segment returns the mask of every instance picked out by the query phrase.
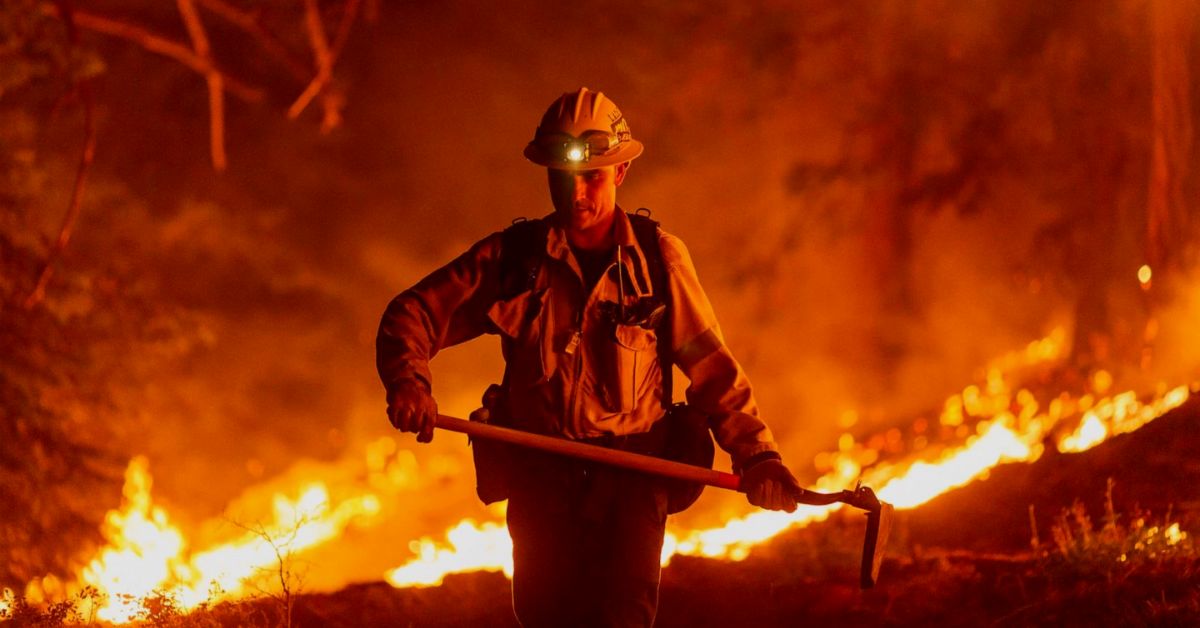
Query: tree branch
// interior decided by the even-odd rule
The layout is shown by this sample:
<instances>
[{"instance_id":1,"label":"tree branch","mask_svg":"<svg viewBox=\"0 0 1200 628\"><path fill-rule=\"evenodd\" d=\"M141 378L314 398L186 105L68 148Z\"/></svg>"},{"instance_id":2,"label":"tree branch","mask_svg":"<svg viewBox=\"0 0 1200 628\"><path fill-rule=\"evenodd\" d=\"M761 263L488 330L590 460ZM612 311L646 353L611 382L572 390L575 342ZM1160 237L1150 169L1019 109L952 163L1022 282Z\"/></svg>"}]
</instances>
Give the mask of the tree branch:
<instances>
[{"instance_id":1,"label":"tree branch","mask_svg":"<svg viewBox=\"0 0 1200 628\"><path fill-rule=\"evenodd\" d=\"M54 264L64 251L70 239L74 225L81 210L82 202L87 176L94 158L96 143L96 137L94 119L94 99L89 78L83 78L78 81L77 87L84 111L84 145L77 170L69 206L59 231L59 235L54 245L49 252L34 288L22 304L25 310L31 310L44 299L46 289L53 274ZM77 15L66 0L59 0L59 4L56 8L62 17L67 29L69 43L73 46L78 43Z\"/></svg>"},{"instance_id":2,"label":"tree branch","mask_svg":"<svg viewBox=\"0 0 1200 628\"><path fill-rule=\"evenodd\" d=\"M224 87L231 93L245 101L255 103L261 102L264 96L263 91L225 74L209 60L201 58L183 44L153 32L143 27L100 15L81 11L74 11L74 23L80 28L124 39L137 44L148 51L172 58L196 72L206 76L211 72L216 72L223 77ZM43 4L43 11L50 15L62 18L62 11L54 4Z\"/></svg>"},{"instance_id":3,"label":"tree branch","mask_svg":"<svg viewBox=\"0 0 1200 628\"><path fill-rule=\"evenodd\" d=\"M336 63L349 37L351 29L357 17L360 5L360 0L347 0L337 33L332 46L330 61L330 76L327 82L332 79L332 68ZM340 125L341 121L341 111L344 101L340 94L336 94L327 87L322 92L323 118L321 127L323 132L327 132Z\"/></svg>"},{"instance_id":4,"label":"tree branch","mask_svg":"<svg viewBox=\"0 0 1200 628\"><path fill-rule=\"evenodd\" d=\"M341 95L328 88L332 77L332 66L349 36L350 28L358 11L359 0L349 0L343 13L343 17L330 52L331 75L319 81L317 77L310 80L310 69L301 61L270 31L264 26L260 12L241 9L224 0L195 0L203 7L236 26L249 35L273 58L283 65L292 76L307 86L297 101L304 99L302 104L293 106L295 114L289 108L289 119L295 119L314 97L319 97L323 111L322 130L327 131L339 125L341 121L341 109L345 101ZM312 14L306 13L306 20Z\"/></svg>"},{"instance_id":5,"label":"tree branch","mask_svg":"<svg viewBox=\"0 0 1200 628\"><path fill-rule=\"evenodd\" d=\"M331 75L332 63L328 42L321 19L316 0L304 0L305 6L305 24L313 54L316 74L306 88L288 110L288 119L296 119L317 94Z\"/></svg>"},{"instance_id":6,"label":"tree branch","mask_svg":"<svg viewBox=\"0 0 1200 628\"><path fill-rule=\"evenodd\" d=\"M330 45L324 30L316 0L305 0L306 25L317 71L315 76L306 88L288 110L288 118L295 119L299 116L315 96L321 93L332 79L333 67L349 35L350 30L357 16L361 0L347 0L333 45ZM324 111L322 130L327 131L337 126L340 122L340 99L331 96L323 99Z\"/></svg>"},{"instance_id":7,"label":"tree branch","mask_svg":"<svg viewBox=\"0 0 1200 628\"><path fill-rule=\"evenodd\" d=\"M260 12L244 10L230 4L224 0L195 0L199 5L249 34L267 53L283 65L299 82L307 82L309 70L277 37L263 26Z\"/></svg>"},{"instance_id":8,"label":"tree branch","mask_svg":"<svg viewBox=\"0 0 1200 628\"><path fill-rule=\"evenodd\" d=\"M210 151L214 169L219 172L226 170L227 158L225 147L223 78L213 65L210 45L205 30L192 0L177 0L178 9L191 38L196 55L207 62L211 69L205 73L209 96L210 124Z\"/></svg>"},{"instance_id":9,"label":"tree branch","mask_svg":"<svg viewBox=\"0 0 1200 628\"><path fill-rule=\"evenodd\" d=\"M1150 18L1152 47L1151 88L1151 147L1147 203L1146 245L1147 261L1157 270L1163 263L1178 265L1179 259L1194 236L1196 225L1189 225L1187 190L1188 173L1192 171L1193 135L1191 85L1188 49L1192 45L1196 10L1192 3L1175 3L1162 0L1150 2Z\"/></svg>"},{"instance_id":10,"label":"tree branch","mask_svg":"<svg viewBox=\"0 0 1200 628\"><path fill-rule=\"evenodd\" d=\"M280 591L278 595L258 585L255 581L246 578L243 582L260 593L274 600L279 604L283 625L290 628L295 604L295 598L303 586L304 576L294 569L295 556L291 547L297 538L301 528L311 520L308 515L302 515L292 524L285 540L283 536L276 537L271 535L262 523L249 526L229 517L225 519L234 525L260 538L270 546L276 558L275 568L260 567L256 570L261 574L273 572L280 585Z\"/></svg>"},{"instance_id":11,"label":"tree branch","mask_svg":"<svg viewBox=\"0 0 1200 628\"><path fill-rule=\"evenodd\" d=\"M332 65L336 63L349 37L350 31L353 24L356 19L361 2L361 0L347 0L347 2L341 20L339 24L338 31L332 44L330 53L331 59L330 63L332 70Z\"/></svg>"}]
</instances>

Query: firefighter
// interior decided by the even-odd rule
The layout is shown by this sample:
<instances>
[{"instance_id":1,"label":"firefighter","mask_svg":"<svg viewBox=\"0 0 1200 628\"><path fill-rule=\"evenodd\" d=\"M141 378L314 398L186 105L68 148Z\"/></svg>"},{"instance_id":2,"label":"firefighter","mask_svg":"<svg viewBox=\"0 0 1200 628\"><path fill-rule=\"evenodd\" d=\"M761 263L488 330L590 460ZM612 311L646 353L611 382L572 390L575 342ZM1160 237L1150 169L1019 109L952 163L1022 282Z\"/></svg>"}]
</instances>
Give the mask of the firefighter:
<instances>
[{"instance_id":1,"label":"firefighter","mask_svg":"<svg viewBox=\"0 0 1200 628\"><path fill-rule=\"evenodd\" d=\"M639 242L634 223L644 221L619 209L615 194L643 149L618 107L601 93L583 88L560 96L546 111L523 155L546 170L554 212L544 218L491 235L390 301L377 336L377 367L386 389L388 419L400 431L416 433L418 442L431 441L437 409L428 362L440 350L487 333L499 334L506 366L502 382L489 396L488 409L518 429L647 453L661 453L670 396L670 363L688 378L687 408L704 416L718 444L731 455L734 471L740 473L751 505L793 512L798 483L781 459L770 431L760 418L748 378L723 341L715 316L683 241L655 226L650 243ZM513 600L516 617L525 626L652 626L657 606L660 560L669 497L666 483L632 471L523 451L494 470L477 469L480 484L503 475L503 497L508 497L507 522L514 546Z\"/></svg>"}]
</instances>

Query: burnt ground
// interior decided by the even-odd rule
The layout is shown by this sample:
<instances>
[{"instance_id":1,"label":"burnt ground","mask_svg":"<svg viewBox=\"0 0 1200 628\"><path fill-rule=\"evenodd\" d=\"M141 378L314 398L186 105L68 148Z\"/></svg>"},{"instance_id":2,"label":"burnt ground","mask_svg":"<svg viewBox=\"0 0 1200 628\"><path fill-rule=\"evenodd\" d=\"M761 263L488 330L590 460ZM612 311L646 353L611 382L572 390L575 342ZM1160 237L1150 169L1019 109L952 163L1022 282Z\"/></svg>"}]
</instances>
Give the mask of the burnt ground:
<instances>
[{"instance_id":1,"label":"burnt ground","mask_svg":"<svg viewBox=\"0 0 1200 628\"><path fill-rule=\"evenodd\" d=\"M856 574L864 517L851 513L820 524L782 534L739 563L678 556L663 572L658 627L835 625L840 626L1027 626L1187 626L1200 625L1200 564L1195 550L1184 556L1141 556L1120 564L1097 548L1068 558L1055 547L1052 527L1057 516L1076 501L1082 503L1097 530L1103 524L1107 480L1114 479L1113 502L1120 524L1131 522L1138 508L1149 511L1148 521L1161 521L1167 512L1193 535L1200 534L1200 402L1194 400L1136 432L1120 436L1081 454L1048 454L1033 464L1002 465L987 478L946 494L913 511L898 513L878 587L862 592L857 587ZM509 581L500 574L475 573L448 577L439 588L397 590L383 583L356 585L332 594L306 595L299 601L295 617L301 626L512 626ZM1030 504L1034 506L1042 551L1031 551Z\"/></svg>"}]
</instances>

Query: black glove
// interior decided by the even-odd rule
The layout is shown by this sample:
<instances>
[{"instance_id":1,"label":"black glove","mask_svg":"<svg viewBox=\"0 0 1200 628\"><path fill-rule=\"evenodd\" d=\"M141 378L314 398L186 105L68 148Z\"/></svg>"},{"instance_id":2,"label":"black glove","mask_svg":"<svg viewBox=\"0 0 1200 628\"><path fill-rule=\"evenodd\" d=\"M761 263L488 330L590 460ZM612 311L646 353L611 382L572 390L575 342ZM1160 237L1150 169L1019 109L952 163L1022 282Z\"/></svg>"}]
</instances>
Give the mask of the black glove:
<instances>
[{"instance_id":1,"label":"black glove","mask_svg":"<svg viewBox=\"0 0 1200 628\"><path fill-rule=\"evenodd\" d=\"M415 379L402 381L389 391L387 413L391 424L400 431L418 433L417 442L428 443L433 439L434 423L437 413L437 405L424 383Z\"/></svg>"},{"instance_id":2,"label":"black glove","mask_svg":"<svg viewBox=\"0 0 1200 628\"><path fill-rule=\"evenodd\" d=\"M796 496L802 488L794 476L779 459L769 458L758 462L742 472L741 486L751 504L767 509L794 512L797 506Z\"/></svg>"}]
</instances>

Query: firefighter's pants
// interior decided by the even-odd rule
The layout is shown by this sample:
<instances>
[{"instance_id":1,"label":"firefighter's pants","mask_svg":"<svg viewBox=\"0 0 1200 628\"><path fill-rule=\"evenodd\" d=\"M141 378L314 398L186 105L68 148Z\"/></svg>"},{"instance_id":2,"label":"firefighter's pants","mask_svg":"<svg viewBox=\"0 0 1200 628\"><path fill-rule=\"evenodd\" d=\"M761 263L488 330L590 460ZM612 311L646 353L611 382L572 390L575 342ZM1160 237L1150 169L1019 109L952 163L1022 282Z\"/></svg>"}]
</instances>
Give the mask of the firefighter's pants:
<instances>
[{"instance_id":1,"label":"firefighter's pants","mask_svg":"<svg viewBox=\"0 0 1200 628\"><path fill-rule=\"evenodd\" d=\"M519 466L508 507L508 525L514 546L513 600L516 617L527 628L575 626L652 626L657 606L661 551L667 513L667 494L662 482L642 474L589 462L531 453Z\"/></svg>"}]
</instances>

